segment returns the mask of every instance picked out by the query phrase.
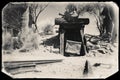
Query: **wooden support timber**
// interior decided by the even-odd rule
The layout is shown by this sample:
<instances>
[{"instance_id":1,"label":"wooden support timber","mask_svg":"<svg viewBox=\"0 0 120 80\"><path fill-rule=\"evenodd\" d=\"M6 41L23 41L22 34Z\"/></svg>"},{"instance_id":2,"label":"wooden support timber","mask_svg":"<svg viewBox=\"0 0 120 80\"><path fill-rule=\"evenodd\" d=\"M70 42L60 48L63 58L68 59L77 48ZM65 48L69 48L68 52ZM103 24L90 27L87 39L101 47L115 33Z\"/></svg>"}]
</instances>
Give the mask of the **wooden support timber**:
<instances>
[{"instance_id":1,"label":"wooden support timber","mask_svg":"<svg viewBox=\"0 0 120 80\"><path fill-rule=\"evenodd\" d=\"M78 18L77 20L73 21L68 21L63 18L55 18L55 25L60 25L59 31L60 41L60 54L65 55L65 52L66 40L70 40L82 42L83 44L81 45L85 46L83 48L84 50L82 50L79 52L84 54L83 51L85 51L85 53L87 53L86 49L86 45L83 43L85 42L83 38L84 36L84 30L85 24L86 26L89 22L89 19L87 18Z\"/></svg>"},{"instance_id":2,"label":"wooden support timber","mask_svg":"<svg viewBox=\"0 0 120 80\"><path fill-rule=\"evenodd\" d=\"M41 64L47 64L52 63L61 62L62 60L63 59L59 59L57 60L38 60L24 61L5 61L4 63L4 67L6 71L12 74L15 74L24 72L35 71L35 69L36 65Z\"/></svg>"},{"instance_id":3,"label":"wooden support timber","mask_svg":"<svg viewBox=\"0 0 120 80\"><path fill-rule=\"evenodd\" d=\"M64 46L64 42L65 38L64 40L65 30L61 29L60 32L60 54L64 55L64 50L65 52Z\"/></svg>"}]
</instances>

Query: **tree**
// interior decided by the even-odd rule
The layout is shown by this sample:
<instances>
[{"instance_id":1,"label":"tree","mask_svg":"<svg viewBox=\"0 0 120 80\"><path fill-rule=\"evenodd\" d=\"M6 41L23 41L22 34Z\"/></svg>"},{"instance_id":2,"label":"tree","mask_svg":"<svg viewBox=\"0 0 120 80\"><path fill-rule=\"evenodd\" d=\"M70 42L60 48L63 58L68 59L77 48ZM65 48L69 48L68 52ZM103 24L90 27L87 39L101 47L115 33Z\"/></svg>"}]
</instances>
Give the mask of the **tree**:
<instances>
[{"instance_id":1,"label":"tree","mask_svg":"<svg viewBox=\"0 0 120 80\"><path fill-rule=\"evenodd\" d=\"M2 15L2 25L4 29L13 29L13 32L15 29L18 33L21 29L21 19L22 15L26 9L27 6L24 4L17 4L9 3L3 8ZM17 34L16 32L15 34Z\"/></svg>"},{"instance_id":2,"label":"tree","mask_svg":"<svg viewBox=\"0 0 120 80\"><path fill-rule=\"evenodd\" d=\"M87 3L85 4L79 4L78 7L78 11L79 15L85 13L83 12L87 12L95 17L96 21L96 24L100 33L101 36L103 33L103 26L102 28L103 21L103 17L99 14L101 13L103 8L103 4L95 3Z\"/></svg>"},{"instance_id":3,"label":"tree","mask_svg":"<svg viewBox=\"0 0 120 80\"><path fill-rule=\"evenodd\" d=\"M32 20L30 24L34 24L35 28L35 32L38 31L37 21L39 16L42 11L44 11L44 9L49 5L47 4L40 4L33 2L35 3L29 3L30 16Z\"/></svg>"},{"instance_id":4,"label":"tree","mask_svg":"<svg viewBox=\"0 0 120 80\"><path fill-rule=\"evenodd\" d=\"M23 3L16 4L16 3L11 2L9 3L3 8L2 13L2 23L3 37L3 45L4 49L9 49L9 48L13 49L17 44L19 47L19 49L22 45L22 44L20 40L20 39L17 38L19 33L20 31L21 33L22 27L22 16L26 9L27 5ZM18 43L19 44L16 43L17 41Z\"/></svg>"}]
</instances>

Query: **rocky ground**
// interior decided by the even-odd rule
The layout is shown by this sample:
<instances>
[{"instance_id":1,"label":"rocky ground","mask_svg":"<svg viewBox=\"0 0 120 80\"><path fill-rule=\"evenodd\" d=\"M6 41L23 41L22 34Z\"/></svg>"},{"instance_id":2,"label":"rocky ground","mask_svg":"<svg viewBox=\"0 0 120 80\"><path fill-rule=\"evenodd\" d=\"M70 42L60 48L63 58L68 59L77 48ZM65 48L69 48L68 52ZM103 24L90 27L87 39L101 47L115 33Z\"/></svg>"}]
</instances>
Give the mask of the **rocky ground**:
<instances>
[{"instance_id":1,"label":"rocky ground","mask_svg":"<svg viewBox=\"0 0 120 80\"><path fill-rule=\"evenodd\" d=\"M62 62L53 63L45 64L39 64L34 67L35 68L30 69L30 71L26 71L26 73L24 70L19 73L13 74L13 75L7 72L7 75L8 74L15 78L105 78L110 76L116 72L118 71L118 45L119 44L115 43L112 49L112 52L104 52L105 50L103 47L102 51L97 44L97 49L95 45L94 47L95 48L91 50L88 55L84 56L74 56L66 57L59 54L59 49L57 48L53 48L53 46L49 45L50 46L46 46L40 43L39 48L38 50L34 50L27 52L19 52L18 50L12 51L14 52L5 54L3 51L3 55L2 58L3 62L6 61L13 61L36 60L53 60L62 59ZM45 37L45 38L44 37L42 38L41 43L43 43L44 39L49 39L51 37L49 36ZM3 67L2 71L6 72ZM87 71L85 71L86 65L87 67ZM87 66L86 63L86 59L87 61ZM106 50L108 50L107 48ZM87 74L84 74L85 73Z\"/></svg>"}]
</instances>

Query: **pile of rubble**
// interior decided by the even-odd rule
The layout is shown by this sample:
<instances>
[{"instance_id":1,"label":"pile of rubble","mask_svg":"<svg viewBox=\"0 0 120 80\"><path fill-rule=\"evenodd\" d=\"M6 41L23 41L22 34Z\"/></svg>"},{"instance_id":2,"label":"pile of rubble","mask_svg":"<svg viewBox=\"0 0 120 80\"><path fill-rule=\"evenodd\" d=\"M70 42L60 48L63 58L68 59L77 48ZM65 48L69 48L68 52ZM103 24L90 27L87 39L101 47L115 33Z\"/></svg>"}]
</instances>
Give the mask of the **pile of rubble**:
<instances>
[{"instance_id":1,"label":"pile of rubble","mask_svg":"<svg viewBox=\"0 0 120 80\"><path fill-rule=\"evenodd\" d=\"M115 48L116 47L112 44L102 39L98 36L94 36L90 37L91 36L87 37L89 36L86 37L87 41L87 45L89 52L90 53L86 55L89 56L102 56L104 54L112 54L114 52Z\"/></svg>"}]
</instances>

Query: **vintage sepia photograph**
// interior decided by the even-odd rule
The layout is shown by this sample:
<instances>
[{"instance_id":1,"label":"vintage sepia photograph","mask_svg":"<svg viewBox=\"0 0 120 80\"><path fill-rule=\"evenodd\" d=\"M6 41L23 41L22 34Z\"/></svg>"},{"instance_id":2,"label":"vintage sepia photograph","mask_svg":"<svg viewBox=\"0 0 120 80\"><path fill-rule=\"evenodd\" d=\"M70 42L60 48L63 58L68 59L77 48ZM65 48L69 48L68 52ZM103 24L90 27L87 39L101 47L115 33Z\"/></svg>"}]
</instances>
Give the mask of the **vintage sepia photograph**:
<instances>
[{"instance_id":1,"label":"vintage sepia photograph","mask_svg":"<svg viewBox=\"0 0 120 80\"><path fill-rule=\"evenodd\" d=\"M109 2L10 2L5 5L2 10L2 38L2 67L1 71L8 76L12 78L41 78L64 79L105 79L115 74L119 71L118 65L119 33L119 8L117 3L111 1Z\"/></svg>"}]
</instances>

